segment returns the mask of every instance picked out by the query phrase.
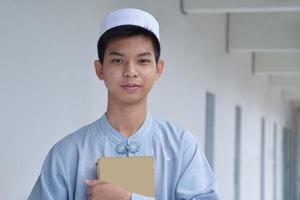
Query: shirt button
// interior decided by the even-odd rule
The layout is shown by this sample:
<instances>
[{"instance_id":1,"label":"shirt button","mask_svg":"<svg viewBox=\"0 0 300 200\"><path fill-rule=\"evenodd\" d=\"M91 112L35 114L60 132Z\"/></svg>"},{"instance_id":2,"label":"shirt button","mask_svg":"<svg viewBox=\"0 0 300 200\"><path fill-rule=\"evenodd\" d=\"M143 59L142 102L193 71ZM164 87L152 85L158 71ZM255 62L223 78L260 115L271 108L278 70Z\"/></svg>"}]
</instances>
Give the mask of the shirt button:
<instances>
[{"instance_id":1,"label":"shirt button","mask_svg":"<svg viewBox=\"0 0 300 200\"><path fill-rule=\"evenodd\" d=\"M128 144L126 148L127 148L127 149L130 153L134 154L138 152L140 148L139 144L135 142L132 142Z\"/></svg>"},{"instance_id":2,"label":"shirt button","mask_svg":"<svg viewBox=\"0 0 300 200\"><path fill-rule=\"evenodd\" d=\"M116 149L117 153L122 154L126 154L127 153L127 149L125 144L120 144L118 145L117 145Z\"/></svg>"}]
</instances>

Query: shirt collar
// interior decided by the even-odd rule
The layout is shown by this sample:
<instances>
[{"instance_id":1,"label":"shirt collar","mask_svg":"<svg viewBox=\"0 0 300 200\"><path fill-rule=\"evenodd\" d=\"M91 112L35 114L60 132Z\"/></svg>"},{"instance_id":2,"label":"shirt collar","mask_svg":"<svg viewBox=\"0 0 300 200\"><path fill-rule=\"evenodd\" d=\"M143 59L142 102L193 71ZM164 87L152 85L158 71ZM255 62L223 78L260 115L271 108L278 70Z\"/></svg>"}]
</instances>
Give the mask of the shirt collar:
<instances>
[{"instance_id":1,"label":"shirt collar","mask_svg":"<svg viewBox=\"0 0 300 200\"><path fill-rule=\"evenodd\" d=\"M126 143L132 143L132 142L136 143L140 143L143 138L151 133L151 131L153 124L153 118L148 112L146 116L146 117L141 127L134 133L128 138L122 135L122 134L112 127L105 114L100 118L97 124L99 126L97 126L100 132L102 132L110 139L115 142L119 144Z\"/></svg>"}]
</instances>

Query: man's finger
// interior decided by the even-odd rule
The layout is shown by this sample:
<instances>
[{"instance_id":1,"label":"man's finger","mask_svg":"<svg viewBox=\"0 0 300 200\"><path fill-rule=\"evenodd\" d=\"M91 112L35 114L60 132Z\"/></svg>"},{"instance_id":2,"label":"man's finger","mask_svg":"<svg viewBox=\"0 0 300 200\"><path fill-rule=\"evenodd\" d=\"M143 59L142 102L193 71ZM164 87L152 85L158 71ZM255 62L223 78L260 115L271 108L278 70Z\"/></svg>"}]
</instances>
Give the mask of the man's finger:
<instances>
[{"instance_id":1,"label":"man's finger","mask_svg":"<svg viewBox=\"0 0 300 200\"><path fill-rule=\"evenodd\" d=\"M104 181L100 181L100 184L108 184L109 182Z\"/></svg>"},{"instance_id":2,"label":"man's finger","mask_svg":"<svg viewBox=\"0 0 300 200\"><path fill-rule=\"evenodd\" d=\"M89 187L86 191L86 195L89 197L93 196L92 195L92 192L90 188Z\"/></svg>"},{"instance_id":3,"label":"man's finger","mask_svg":"<svg viewBox=\"0 0 300 200\"><path fill-rule=\"evenodd\" d=\"M102 183L98 180L87 180L85 181L88 186L92 186Z\"/></svg>"}]
</instances>

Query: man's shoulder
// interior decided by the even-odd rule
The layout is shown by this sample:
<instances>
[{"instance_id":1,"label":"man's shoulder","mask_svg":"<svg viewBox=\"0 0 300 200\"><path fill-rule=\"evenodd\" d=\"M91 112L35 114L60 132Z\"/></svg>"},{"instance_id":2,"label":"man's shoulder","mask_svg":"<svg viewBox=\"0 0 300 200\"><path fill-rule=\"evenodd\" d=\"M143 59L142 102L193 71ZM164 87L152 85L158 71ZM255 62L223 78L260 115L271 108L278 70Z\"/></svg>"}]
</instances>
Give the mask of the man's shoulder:
<instances>
[{"instance_id":1,"label":"man's shoulder","mask_svg":"<svg viewBox=\"0 0 300 200\"><path fill-rule=\"evenodd\" d=\"M83 126L75 131L70 133L56 143L53 147L54 148L55 148L59 151L63 151L74 150L74 148L78 148L83 145L87 142L93 140L93 137L95 137L95 135L97 123L98 120L95 121L90 123Z\"/></svg>"},{"instance_id":2,"label":"man's shoulder","mask_svg":"<svg viewBox=\"0 0 300 200\"><path fill-rule=\"evenodd\" d=\"M158 138L159 137L160 137L166 141L169 141L174 142L181 145L187 146L193 143L197 143L197 139L194 133L193 133L187 129L180 126L173 122L166 120L155 118L155 132Z\"/></svg>"}]
</instances>

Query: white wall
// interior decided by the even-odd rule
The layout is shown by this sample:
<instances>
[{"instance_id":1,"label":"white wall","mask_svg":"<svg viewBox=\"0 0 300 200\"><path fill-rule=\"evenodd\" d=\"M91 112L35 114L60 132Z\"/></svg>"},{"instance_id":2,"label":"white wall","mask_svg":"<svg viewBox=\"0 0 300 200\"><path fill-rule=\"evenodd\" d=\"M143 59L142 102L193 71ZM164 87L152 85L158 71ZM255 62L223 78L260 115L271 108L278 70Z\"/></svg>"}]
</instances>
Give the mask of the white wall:
<instances>
[{"instance_id":1,"label":"white wall","mask_svg":"<svg viewBox=\"0 0 300 200\"><path fill-rule=\"evenodd\" d=\"M205 91L212 91L216 96L216 116L215 171L219 184L222 200L233 200L234 126L234 106L239 104L242 108L241 200L259 199L260 179L260 120L263 115L266 119L266 200L272 200L272 132L273 123L278 122L278 161L281 161L281 128L292 120L290 106L282 100L280 92L271 90L268 77L254 77L251 73L251 56L247 54L226 54L225 49L225 15L191 15L185 16L180 13L179 2L170 0L160 1L123 0L117 1L92 0L84 2L79 0L59 1L39 1L31 0L15 2L7 0L1 2L0 11L0 96L0 132L1 136L0 145L1 158L0 173L1 177L0 188L0 199L26 199L37 177L46 154L53 144L66 135L86 124L97 119L106 109L106 93L103 84L96 78L92 64L96 56L96 46L99 24L104 14L113 9L124 7L134 7L147 10L157 17L161 26L162 55L166 62L164 74L150 95L149 110L156 115L174 122L193 131L204 146L204 131ZM278 181L281 182L281 165L278 165ZM279 183L277 200L281 197L281 187Z\"/></svg>"}]
</instances>

